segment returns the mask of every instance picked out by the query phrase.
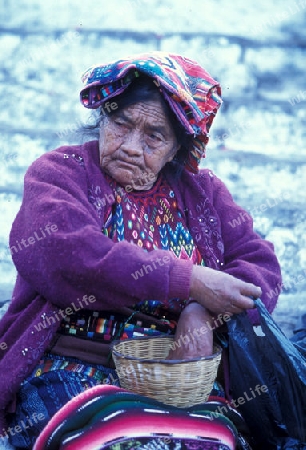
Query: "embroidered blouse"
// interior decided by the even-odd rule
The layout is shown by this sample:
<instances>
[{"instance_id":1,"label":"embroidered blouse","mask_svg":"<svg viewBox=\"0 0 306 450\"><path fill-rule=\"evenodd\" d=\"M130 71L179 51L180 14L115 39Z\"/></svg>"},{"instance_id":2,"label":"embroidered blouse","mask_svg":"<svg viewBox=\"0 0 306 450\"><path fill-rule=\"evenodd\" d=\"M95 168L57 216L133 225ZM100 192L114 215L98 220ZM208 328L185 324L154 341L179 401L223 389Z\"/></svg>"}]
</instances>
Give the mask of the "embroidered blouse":
<instances>
[{"instance_id":1,"label":"embroidered blouse","mask_svg":"<svg viewBox=\"0 0 306 450\"><path fill-rule=\"evenodd\" d=\"M102 230L103 234L107 236L115 242L125 240L142 248L146 251L161 249L171 251L178 259L190 259L194 264L205 265L200 253L187 227L184 211L179 208L174 192L169 185L164 177L160 176L154 185L150 190L127 192L111 177L106 176L113 193L113 204L109 204L106 210L104 220L105 226ZM115 337L128 338L145 335L155 335L161 333L153 327L146 326L139 320L134 323L125 323L123 318L116 314L82 310L62 320L60 328L61 333L98 340L109 341ZM186 304L186 299L171 298L162 300L148 299L134 305L134 309L148 315L156 316L169 326L170 330L175 327L177 318ZM130 275L136 280L145 277L147 273L156 270L156 267L164 265L163 259L158 258L152 264L144 265Z\"/></svg>"}]
</instances>

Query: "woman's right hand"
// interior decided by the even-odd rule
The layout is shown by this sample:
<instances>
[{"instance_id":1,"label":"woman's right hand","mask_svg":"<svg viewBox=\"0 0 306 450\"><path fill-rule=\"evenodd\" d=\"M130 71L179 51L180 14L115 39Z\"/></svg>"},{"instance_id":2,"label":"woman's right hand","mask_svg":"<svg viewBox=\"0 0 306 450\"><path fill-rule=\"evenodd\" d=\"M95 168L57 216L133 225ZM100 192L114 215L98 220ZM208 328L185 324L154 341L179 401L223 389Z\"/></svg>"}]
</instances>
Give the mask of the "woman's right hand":
<instances>
[{"instance_id":1,"label":"woman's right hand","mask_svg":"<svg viewBox=\"0 0 306 450\"><path fill-rule=\"evenodd\" d=\"M226 273L209 268L195 265L192 270L192 274L190 292L190 296L203 306L213 313L222 314L226 313L231 315L240 313L244 310L254 308L254 302L250 297L259 298L262 292L260 288L251 283L247 283L232 276Z\"/></svg>"}]
</instances>

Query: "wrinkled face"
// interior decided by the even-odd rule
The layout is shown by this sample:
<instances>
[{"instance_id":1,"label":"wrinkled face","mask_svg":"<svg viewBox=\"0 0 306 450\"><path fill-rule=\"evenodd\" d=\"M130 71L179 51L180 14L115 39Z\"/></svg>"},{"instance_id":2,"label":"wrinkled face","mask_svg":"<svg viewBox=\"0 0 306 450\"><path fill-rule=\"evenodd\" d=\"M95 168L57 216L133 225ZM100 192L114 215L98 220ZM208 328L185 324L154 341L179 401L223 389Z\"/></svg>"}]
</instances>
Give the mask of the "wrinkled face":
<instances>
[{"instance_id":1,"label":"wrinkled face","mask_svg":"<svg viewBox=\"0 0 306 450\"><path fill-rule=\"evenodd\" d=\"M151 188L156 180L160 171L166 163L172 160L179 148L172 128L159 100L140 102L114 112L111 117L106 116L101 122L99 143L101 168L128 190L146 190Z\"/></svg>"}]
</instances>

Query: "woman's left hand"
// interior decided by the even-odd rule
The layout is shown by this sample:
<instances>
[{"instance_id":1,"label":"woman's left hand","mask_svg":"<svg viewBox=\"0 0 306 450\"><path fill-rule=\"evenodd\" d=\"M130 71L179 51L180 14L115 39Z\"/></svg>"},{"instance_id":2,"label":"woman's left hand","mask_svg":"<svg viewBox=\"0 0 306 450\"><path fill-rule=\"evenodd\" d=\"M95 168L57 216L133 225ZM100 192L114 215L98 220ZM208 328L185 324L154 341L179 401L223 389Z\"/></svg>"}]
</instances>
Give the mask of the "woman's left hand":
<instances>
[{"instance_id":1,"label":"woman's left hand","mask_svg":"<svg viewBox=\"0 0 306 450\"><path fill-rule=\"evenodd\" d=\"M213 351L213 336L212 327L208 327L212 322L212 317L206 309L198 303L195 302L188 305L182 312L179 319L173 343L167 359L176 360L183 360L212 355Z\"/></svg>"}]
</instances>

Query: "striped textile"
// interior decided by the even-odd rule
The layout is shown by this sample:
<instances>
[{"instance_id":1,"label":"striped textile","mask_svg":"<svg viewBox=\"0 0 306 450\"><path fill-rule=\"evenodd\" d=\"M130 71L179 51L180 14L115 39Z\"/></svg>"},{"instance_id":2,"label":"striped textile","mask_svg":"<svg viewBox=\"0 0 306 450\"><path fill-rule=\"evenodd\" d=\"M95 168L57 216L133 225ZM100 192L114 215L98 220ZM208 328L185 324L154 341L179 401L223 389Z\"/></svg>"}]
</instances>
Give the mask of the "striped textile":
<instances>
[{"instance_id":1,"label":"striped textile","mask_svg":"<svg viewBox=\"0 0 306 450\"><path fill-rule=\"evenodd\" d=\"M114 386L103 386L99 385L89 389L71 400L56 413L41 433L34 446L34 450L62 450L83 449L91 450L95 449L122 450L151 449L173 449L232 450L236 449L238 434L234 425L227 417L213 412L214 407L208 403L184 410L174 407L166 406L159 402L124 390Z\"/></svg>"}]
</instances>

